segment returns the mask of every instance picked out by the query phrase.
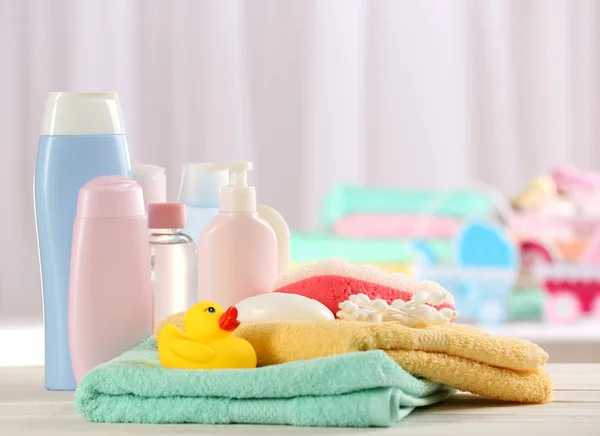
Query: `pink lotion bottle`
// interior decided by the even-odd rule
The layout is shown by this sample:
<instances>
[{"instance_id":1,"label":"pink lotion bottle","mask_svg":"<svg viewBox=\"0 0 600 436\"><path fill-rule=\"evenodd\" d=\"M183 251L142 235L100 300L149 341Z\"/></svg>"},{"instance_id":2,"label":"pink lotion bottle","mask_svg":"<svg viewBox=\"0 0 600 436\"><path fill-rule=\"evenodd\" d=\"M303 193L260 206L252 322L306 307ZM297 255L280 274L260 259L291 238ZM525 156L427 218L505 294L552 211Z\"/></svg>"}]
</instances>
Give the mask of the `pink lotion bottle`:
<instances>
[{"instance_id":1,"label":"pink lotion bottle","mask_svg":"<svg viewBox=\"0 0 600 436\"><path fill-rule=\"evenodd\" d=\"M272 292L278 275L289 268L289 228L281 215L267 206L257 206L255 188L247 185L247 171L252 169L251 162L239 162L227 164L206 164L205 171L229 171L229 184L220 190L218 215L208 223L201 232L198 244L198 301L213 301L225 307L232 306L249 297Z\"/></svg>"},{"instance_id":2,"label":"pink lotion bottle","mask_svg":"<svg viewBox=\"0 0 600 436\"><path fill-rule=\"evenodd\" d=\"M152 334L153 316L153 303L151 287L150 255L147 219L141 187L133 180L120 176L101 176L90 181L80 188L74 225L72 244L69 291L69 344L75 380L78 384L82 377L93 368L116 357L147 339Z\"/></svg>"}]
</instances>

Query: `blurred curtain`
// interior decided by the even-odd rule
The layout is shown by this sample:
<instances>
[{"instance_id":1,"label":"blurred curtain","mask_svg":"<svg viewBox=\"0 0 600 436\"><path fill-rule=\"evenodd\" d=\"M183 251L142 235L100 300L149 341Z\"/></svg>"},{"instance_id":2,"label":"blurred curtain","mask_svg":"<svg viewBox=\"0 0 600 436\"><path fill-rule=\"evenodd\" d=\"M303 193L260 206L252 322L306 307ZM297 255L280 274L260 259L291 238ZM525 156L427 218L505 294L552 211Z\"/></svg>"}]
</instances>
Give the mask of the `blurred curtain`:
<instances>
[{"instance_id":1,"label":"blurred curtain","mask_svg":"<svg viewBox=\"0 0 600 436\"><path fill-rule=\"evenodd\" d=\"M0 81L4 84L0 101L2 212L0 219L0 315L41 316L41 306L32 200L32 179L41 111L47 90L117 90L121 96L133 160L167 166L171 200L176 197L182 164L187 161L250 159L255 163L254 181L261 201L278 208L294 227L316 228L320 199L337 183L447 188L480 180L512 193L531 176L565 160L591 169L600 165L600 148L594 145L600 133L600 11L595 0L486 0L405 0L373 1L261 0L245 1L143 0L0 0Z\"/></svg>"}]
</instances>

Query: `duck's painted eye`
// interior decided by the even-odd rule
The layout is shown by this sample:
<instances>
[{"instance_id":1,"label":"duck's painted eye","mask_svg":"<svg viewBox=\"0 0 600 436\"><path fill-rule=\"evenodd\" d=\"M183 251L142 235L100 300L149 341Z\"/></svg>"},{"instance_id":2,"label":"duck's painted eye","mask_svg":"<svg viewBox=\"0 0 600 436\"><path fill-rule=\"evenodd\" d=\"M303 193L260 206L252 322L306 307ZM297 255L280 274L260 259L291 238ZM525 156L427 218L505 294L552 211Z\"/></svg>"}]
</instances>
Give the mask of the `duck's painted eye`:
<instances>
[{"instance_id":1,"label":"duck's painted eye","mask_svg":"<svg viewBox=\"0 0 600 436\"><path fill-rule=\"evenodd\" d=\"M216 311L214 307L210 307L206 310L210 313L215 313Z\"/></svg>"}]
</instances>

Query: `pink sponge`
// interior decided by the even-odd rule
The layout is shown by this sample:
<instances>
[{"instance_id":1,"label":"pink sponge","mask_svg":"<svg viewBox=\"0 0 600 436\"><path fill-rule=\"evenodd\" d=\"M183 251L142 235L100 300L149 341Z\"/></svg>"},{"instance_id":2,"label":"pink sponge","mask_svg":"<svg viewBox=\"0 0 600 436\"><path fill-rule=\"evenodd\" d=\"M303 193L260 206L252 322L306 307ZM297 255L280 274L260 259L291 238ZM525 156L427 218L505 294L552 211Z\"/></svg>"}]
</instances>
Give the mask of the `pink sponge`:
<instances>
[{"instance_id":1,"label":"pink sponge","mask_svg":"<svg viewBox=\"0 0 600 436\"><path fill-rule=\"evenodd\" d=\"M295 294L303 296L319 301L335 314L338 310L338 305L343 301L347 300L350 295L362 293L373 299L380 298L386 300L390 305L393 300L400 299L408 302L415 291L422 290L429 292L436 291L445 295L444 301L436 309L446 308L455 309L455 304L452 294L435 282L427 281L419 281L407 275L399 273L389 274L374 265L357 265L341 259L329 259L305 264L298 269L284 273L278 279L275 292Z\"/></svg>"}]
</instances>

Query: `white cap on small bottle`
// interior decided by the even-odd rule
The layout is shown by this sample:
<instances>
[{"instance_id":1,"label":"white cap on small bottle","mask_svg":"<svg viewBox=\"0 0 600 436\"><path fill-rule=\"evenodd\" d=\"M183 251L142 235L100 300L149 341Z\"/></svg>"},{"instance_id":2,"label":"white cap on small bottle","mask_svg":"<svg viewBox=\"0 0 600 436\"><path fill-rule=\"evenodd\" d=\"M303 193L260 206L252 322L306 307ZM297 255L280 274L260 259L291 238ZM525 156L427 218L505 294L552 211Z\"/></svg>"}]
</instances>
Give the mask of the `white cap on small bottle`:
<instances>
[{"instance_id":1,"label":"white cap on small bottle","mask_svg":"<svg viewBox=\"0 0 600 436\"><path fill-rule=\"evenodd\" d=\"M190 205L213 208L219 206L219 197L221 188L227 185L228 181L228 173L226 169L213 169L218 164L208 163L188 163L184 165L183 169L178 201Z\"/></svg>"},{"instance_id":2,"label":"white cap on small bottle","mask_svg":"<svg viewBox=\"0 0 600 436\"><path fill-rule=\"evenodd\" d=\"M122 113L120 103L116 92L50 92L47 96L44 112L41 133L43 135L88 135L121 134L125 133Z\"/></svg>"},{"instance_id":3,"label":"white cap on small bottle","mask_svg":"<svg viewBox=\"0 0 600 436\"><path fill-rule=\"evenodd\" d=\"M148 209L148 204L153 203L164 203L167 201L166 180L165 168L159 166L148 164L134 164L132 167L132 178L142 187L144 199L145 208Z\"/></svg>"},{"instance_id":4,"label":"white cap on small bottle","mask_svg":"<svg viewBox=\"0 0 600 436\"><path fill-rule=\"evenodd\" d=\"M247 186L247 171L252 170L252 162L231 162L233 163L215 164L209 164L205 167L206 171L212 172L221 171L228 171L229 175L229 183L220 190L219 207L219 212L231 213L256 212L256 193L254 187Z\"/></svg>"}]
</instances>

